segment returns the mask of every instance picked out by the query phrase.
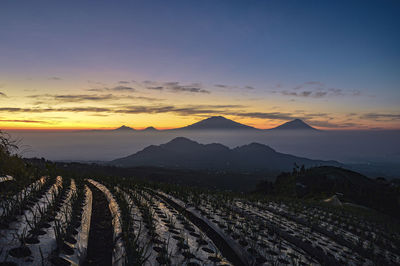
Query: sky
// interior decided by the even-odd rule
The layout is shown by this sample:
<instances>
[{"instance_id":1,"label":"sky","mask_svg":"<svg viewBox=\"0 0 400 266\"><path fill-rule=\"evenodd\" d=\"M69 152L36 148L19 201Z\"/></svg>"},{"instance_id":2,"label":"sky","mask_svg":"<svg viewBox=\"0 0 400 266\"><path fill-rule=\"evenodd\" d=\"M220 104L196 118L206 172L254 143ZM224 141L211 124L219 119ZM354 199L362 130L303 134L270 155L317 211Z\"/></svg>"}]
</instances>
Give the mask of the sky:
<instances>
[{"instance_id":1,"label":"sky","mask_svg":"<svg viewBox=\"0 0 400 266\"><path fill-rule=\"evenodd\" d=\"M0 4L0 129L69 129L114 128L124 124L136 128L152 126L162 129L185 126L210 116L221 115L239 122L260 128L270 128L298 117L315 127L325 129L400 129L400 15L400 1L394 1L199 1L59 1L3 0Z\"/></svg>"}]
</instances>

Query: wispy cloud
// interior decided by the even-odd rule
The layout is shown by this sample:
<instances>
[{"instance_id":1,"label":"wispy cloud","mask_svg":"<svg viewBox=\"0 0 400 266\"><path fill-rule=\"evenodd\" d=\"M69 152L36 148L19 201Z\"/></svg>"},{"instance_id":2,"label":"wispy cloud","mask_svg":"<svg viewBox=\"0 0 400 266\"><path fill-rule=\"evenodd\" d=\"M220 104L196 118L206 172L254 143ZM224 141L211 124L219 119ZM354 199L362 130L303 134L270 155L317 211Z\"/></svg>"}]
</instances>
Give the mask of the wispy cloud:
<instances>
[{"instance_id":1,"label":"wispy cloud","mask_svg":"<svg viewBox=\"0 0 400 266\"><path fill-rule=\"evenodd\" d=\"M110 93L108 94L50 94L39 94L27 96L28 98L32 98L37 101L33 104L39 105L37 104L50 103L53 101L59 103L69 103L90 102L103 102L118 101L122 99L125 100L142 100L152 102L158 101L162 101L163 99L142 96L124 95L119 95L121 94L115 95Z\"/></svg>"},{"instance_id":2,"label":"wispy cloud","mask_svg":"<svg viewBox=\"0 0 400 266\"><path fill-rule=\"evenodd\" d=\"M175 113L181 115L190 115L213 114L217 113L220 114L225 113L227 108L241 108L244 106L238 105L207 105L185 106L162 105L148 106L139 105L121 106L114 107L71 107L49 108L42 108L38 107L30 108L4 107L0 107L0 112L19 113L34 113L57 112L69 112L92 113L116 113L133 114L146 113L150 114L155 113Z\"/></svg>"},{"instance_id":3,"label":"wispy cloud","mask_svg":"<svg viewBox=\"0 0 400 266\"><path fill-rule=\"evenodd\" d=\"M249 85L243 86L245 87L237 86L222 84L215 84L214 87L222 89L234 89L249 90L253 90L256 88L254 87Z\"/></svg>"},{"instance_id":4,"label":"wispy cloud","mask_svg":"<svg viewBox=\"0 0 400 266\"><path fill-rule=\"evenodd\" d=\"M201 84L195 83L187 85L183 85L178 82L166 82L163 84L163 88L170 91L178 93L181 92L201 93L210 93L210 91L203 89Z\"/></svg>"},{"instance_id":5,"label":"wispy cloud","mask_svg":"<svg viewBox=\"0 0 400 266\"><path fill-rule=\"evenodd\" d=\"M377 121L400 120L400 114L398 113L368 113L360 116L362 117L360 118L365 119L373 120Z\"/></svg>"},{"instance_id":6,"label":"wispy cloud","mask_svg":"<svg viewBox=\"0 0 400 266\"><path fill-rule=\"evenodd\" d=\"M120 81L117 83L122 84L128 84L131 82L127 81Z\"/></svg>"},{"instance_id":7,"label":"wispy cloud","mask_svg":"<svg viewBox=\"0 0 400 266\"><path fill-rule=\"evenodd\" d=\"M248 85L243 88L250 90L252 90L256 89L252 86L248 86Z\"/></svg>"},{"instance_id":8,"label":"wispy cloud","mask_svg":"<svg viewBox=\"0 0 400 266\"><path fill-rule=\"evenodd\" d=\"M317 81L308 81L303 84L305 85L314 85L321 86L321 87L325 86L325 84L321 82Z\"/></svg>"},{"instance_id":9,"label":"wispy cloud","mask_svg":"<svg viewBox=\"0 0 400 266\"><path fill-rule=\"evenodd\" d=\"M88 89L88 91L97 92L113 91L116 92L132 92L136 91L135 88L128 86L124 86L121 85L113 87L108 87L96 88Z\"/></svg>"},{"instance_id":10,"label":"wispy cloud","mask_svg":"<svg viewBox=\"0 0 400 266\"><path fill-rule=\"evenodd\" d=\"M62 80L62 78L57 76L55 76L47 78L50 80L56 80L54 81Z\"/></svg>"},{"instance_id":11,"label":"wispy cloud","mask_svg":"<svg viewBox=\"0 0 400 266\"><path fill-rule=\"evenodd\" d=\"M16 119L12 120L6 119L0 119L0 122L4 122L21 123L35 123L46 124L50 124L50 122L37 120L20 120Z\"/></svg>"},{"instance_id":12,"label":"wispy cloud","mask_svg":"<svg viewBox=\"0 0 400 266\"><path fill-rule=\"evenodd\" d=\"M113 99L115 99L113 95L111 94L101 95L81 94L77 95L69 94L62 95L42 94L39 94L35 95L31 95L27 97L30 98L42 100L53 100L59 102L74 102L95 101L103 101Z\"/></svg>"},{"instance_id":13,"label":"wispy cloud","mask_svg":"<svg viewBox=\"0 0 400 266\"><path fill-rule=\"evenodd\" d=\"M7 97L7 95L5 93L1 92L0 93L0 97Z\"/></svg>"},{"instance_id":14,"label":"wispy cloud","mask_svg":"<svg viewBox=\"0 0 400 266\"><path fill-rule=\"evenodd\" d=\"M338 129L343 128L347 128L358 127L361 125L356 123L350 122L341 122L333 123L329 121L313 120L312 119L312 124L313 126L329 128L336 128Z\"/></svg>"},{"instance_id":15,"label":"wispy cloud","mask_svg":"<svg viewBox=\"0 0 400 266\"><path fill-rule=\"evenodd\" d=\"M224 88L222 89L231 88L231 86L222 84L215 84L214 86L218 88Z\"/></svg>"},{"instance_id":16,"label":"wispy cloud","mask_svg":"<svg viewBox=\"0 0 400 266\"><path fill-rule=\"evenodd\" d=\"M114 87L108 90L117 91L135 91L135 89L131 87L125 86L118 86Z\"/></svg>"},{"instance_id":17,"label":"wispy cloud","mask_svg":"<svg viewBox=\"0 0 400 266\"><path fill-rule=\"evenodd\" d=\"M0 112L21 113L33 113L56 112L69 112L92 113L109 113L138 114L145 113L149 114L160 113L172 113L184 116L190 115L194 116L215 115L221 115L241 117L252 118L278 120L291 120L296 118L307 119L311 119L317 117L325 117L328 115L321 113L315 114L315 113L283 112L249 112L243 111L248 107L241 105L188 105L184 106L164 105L153 105L149 106L141 105L119 105L121 106L109 107L73 107L51 108L26 108L4 107L0 108Z\"/></svg>"},{"instance_id":18,"label":"wispy cloud","mask_svg":"<svg viewBox=\"0 0 400 266\"><path fill-rule=\"evenodd\" d=\"M160 91L164 89L164 87L160 86L150 86L148 87L147 88L147 89L152 90L159 90Z\"/></svg>"},{"instance_id":19,"label":"wispy cloud","mask_svg":"<svg viewBox=\"0 0 400 266\"><path fill-rule=\"evenodd\" d=\"M294 97L313 98L322 98L336 96L359 96L363 94L358 90L345 90L338 88L333 88L327 87L324 83L317 81L308 81L289 89L282 89L281 85L274 90L270 91L275 94L280 94L286 96Z\"/></svg>"},{"instance_id":20,"label":"wispy cloud","mask_svg":"<svg viewBox=\"0 0 400 266\"><path fill-rule=\"evenodd\" d=\"M295 118L292 113L273 112L239 112L237 113L232 113L232 115L240 117L255 118L263 119L280 120L290 120Z\"/></svg>"}]
</instances>

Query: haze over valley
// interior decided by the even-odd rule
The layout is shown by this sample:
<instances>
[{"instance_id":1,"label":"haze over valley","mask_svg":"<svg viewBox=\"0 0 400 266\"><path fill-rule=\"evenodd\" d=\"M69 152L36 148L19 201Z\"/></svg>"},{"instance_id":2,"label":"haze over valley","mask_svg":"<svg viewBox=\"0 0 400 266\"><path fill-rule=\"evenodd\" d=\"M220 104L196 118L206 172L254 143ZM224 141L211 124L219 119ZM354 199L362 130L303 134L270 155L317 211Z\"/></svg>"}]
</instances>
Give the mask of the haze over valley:
<instances>
[{"instance_id":1,"label":"haze over valley","mask_svg":"<svg viewBox=\"0 0 400 266\"><path fill-rule=\"evenodd\" d=\"M177 137L185 137L203 144L219 143L232 148L256 142L262 144L267 145L280 152L313 159L326 160L335 160L344 164L361 164L368 169L366 173L373 173L390 177L397 177L400 173L399 165L400 161L399 149L400 145L399 131L393 130L376 130L372 131L362 130L358 131L322 130L315 130L301 120L301 128L297 127L300 120L295 120L294 125L280 129L261 130L240 124L236 124L232 121L221 117L212 117L194 125L177 129L165 130L133 130L127 126L113 130L59 131L9 131L16 137L21 139L21 143L25 149L24 156L31 157L43 157L53 160L78 161L108 161L135 153L150 145L157 145L165 143Z\"/></svg>"}]
</instances>

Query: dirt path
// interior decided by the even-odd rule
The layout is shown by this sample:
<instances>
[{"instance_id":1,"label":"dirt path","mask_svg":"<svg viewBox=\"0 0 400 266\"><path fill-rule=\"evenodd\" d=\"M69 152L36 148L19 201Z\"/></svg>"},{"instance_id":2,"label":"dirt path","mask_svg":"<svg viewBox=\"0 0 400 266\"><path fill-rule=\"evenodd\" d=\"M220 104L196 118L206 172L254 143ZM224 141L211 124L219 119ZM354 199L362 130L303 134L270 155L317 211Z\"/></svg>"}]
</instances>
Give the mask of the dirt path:
<instances>
[{"instance_id":1,"label":"dirt path","mask_svg":"<svg viewBox=\"0 0 400 266\"><path fill-rule=\"evenodd\" d=\"M112 265L113 236L112 217L108 206L108 202L104 194L98 189L94 185L88 184L93 194L93 206L92 211L91 224L89 234L88 251L86 261L84 265Z\"/></svg>"}]
</instances>

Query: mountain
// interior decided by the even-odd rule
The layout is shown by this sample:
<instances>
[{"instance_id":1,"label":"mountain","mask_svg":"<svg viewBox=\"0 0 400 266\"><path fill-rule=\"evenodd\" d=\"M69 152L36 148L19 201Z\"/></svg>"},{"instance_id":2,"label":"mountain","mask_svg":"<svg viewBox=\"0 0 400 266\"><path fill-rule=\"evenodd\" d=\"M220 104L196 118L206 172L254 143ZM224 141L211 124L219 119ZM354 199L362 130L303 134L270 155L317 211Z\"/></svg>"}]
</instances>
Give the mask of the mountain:
<instances>
[{"instance_id":1,"label":"mountain","mask_svg":"<svg viewBox=\"0 0 400 266\"><path fill-rule=\"evenodd\" d=\"M339 167L340 163L333 161L312 160L287 154L280 153L268 146L257 143L253 143L231 149L221 144L201 144L186 138L178 137L165 144L162 144L158 146L152 145L136 153L129 156L111 161L109 164L124 167L149 166L180 169L203 170L234 171L247 172L270 171L289 171L293 169L294 164L301 165L308 167L320 165L335 165Z\"/></svg>"},{"instance_id":2,"label":"mountain","mask_svg":"<svg viewBox=\"0 0 400 266\"><path fill-rule=\"evenodd\" d=\"M143 131L149 132L153 132L158 131L157 129L151 126L149 127L148 127L142 130Z\"/></svg>"},{"instance_id":3,"label":"mountain","mask_svg":"<svg viewBox=\"0 0 400 266\"><path fill-rule=\"evenodd\" d=\"M303 121L299 119L295 119L295 120L290 121L283 124L274 128L271 129L273 130L317 130L309 125Z\"/></svg>"},{"instance_id":4,"label":"mountain","mask_svg":"<svg viewBox=\"0 0 400 266\"><path fill-rule=\"evenodd\" d=\"M221 116L215 116L208 118L198 122L185 127L180 128L178 129L191 130L244 130L258 130L256 128L239 123Z\"/></svg>"},{"instance_id":5,"label":"mountain","mask_svg":"<svg viewBox=\"0 0 400 266\"><path fill-rule=\"evenodd\" d=\"M128 127L124 125L122 125L122 126L113 130L114 131L125 132L134 131L136 130L130 127Z\"/></svg>"}]
</instances>

